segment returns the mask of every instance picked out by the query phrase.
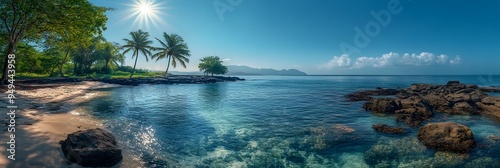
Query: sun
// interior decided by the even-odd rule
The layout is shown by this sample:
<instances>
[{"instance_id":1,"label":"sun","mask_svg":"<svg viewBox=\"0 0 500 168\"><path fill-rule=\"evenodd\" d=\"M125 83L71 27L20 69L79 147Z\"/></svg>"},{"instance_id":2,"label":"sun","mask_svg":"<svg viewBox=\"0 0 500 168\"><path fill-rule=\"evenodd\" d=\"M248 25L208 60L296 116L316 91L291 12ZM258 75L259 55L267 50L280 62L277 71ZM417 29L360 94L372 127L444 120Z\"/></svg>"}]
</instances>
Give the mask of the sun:
<instances>
[{"instance_id":1,"label":"sun","mask_svg":"<svg viewBox=\"0 0 500 168\"><path fill-rule=\"evenodd\" d=\"M137 27L141 29L145 27L148 31L150 29L150 25L153 25L155 28L160 29L160 26L168 26L162 18L165 14L163 12L166 8L161 5L163 4L159 3L156 3L155 0L132 0L132 2L133 3L126 5L130 7L128 12L129 14L125 19L130 19L134 17L135 17L133 24L132 22L132 27Z\"/></svg>"},{"instance_id":2,"label":"sun","mask_svg":"<svg viewBox=\"0 0 500 168\"><path fill-rule=\"evenodd\" d=\"M139 9L141 14L144 15L149 15L153 14L153 13L150 8L151 8L149 4L142 4Z\"/></svg>"}]
</instances>

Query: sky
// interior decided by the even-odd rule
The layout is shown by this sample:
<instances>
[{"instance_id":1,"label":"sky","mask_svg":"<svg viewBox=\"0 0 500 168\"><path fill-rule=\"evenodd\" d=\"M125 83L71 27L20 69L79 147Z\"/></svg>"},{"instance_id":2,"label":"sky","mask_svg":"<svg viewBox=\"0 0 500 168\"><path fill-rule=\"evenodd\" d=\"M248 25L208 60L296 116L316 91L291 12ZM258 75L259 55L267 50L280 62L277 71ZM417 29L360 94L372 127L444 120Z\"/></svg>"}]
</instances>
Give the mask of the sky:
<instances>
[{"instance_id":1,"label":"sky","mask_svg":"<svg viewBox=\"0 0 500 168\"><path fill-rule=\"evenodd\" d=\"M191 52L190 61L187 68L177 67L172 71L198 71L197 66L202 57L215 55L223 59L225 65L245 65L256 68L297 69L309 74L324 75L419 75L500 74L500 1L481 0L471 1L391 0L319 0L313 1L301 0L130 0L112 1L90 0L95 5L109 7L115 9L106 13L108 17L107 29L103 34L108 41L124 44L123 38L130 38L129 32L140 29L149 32L155 45L159 46L154 37L162 39L163 32L177 34L184 38ZM138 13L131 4L141 3L151 3L156 19L149 19L148 23L137 21ZM153 61L146 62L144 56L140 55L137 67L154 70L166 70L167 60ZM134 64L131 54L127 54L126 66Z\"/></svg>"}]
</instances>

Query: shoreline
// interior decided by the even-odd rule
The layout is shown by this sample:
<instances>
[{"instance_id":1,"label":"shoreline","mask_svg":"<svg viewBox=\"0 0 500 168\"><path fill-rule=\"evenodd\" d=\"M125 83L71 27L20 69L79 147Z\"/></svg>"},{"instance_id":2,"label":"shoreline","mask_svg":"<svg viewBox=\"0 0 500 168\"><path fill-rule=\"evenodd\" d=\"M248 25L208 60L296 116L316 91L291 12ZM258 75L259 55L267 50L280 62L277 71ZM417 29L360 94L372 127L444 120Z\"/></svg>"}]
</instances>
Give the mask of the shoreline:
<instances>
[{"instance_id":1,"label":"shoreline","mask_svg":"<svg viewBox=\"0 0 500 168\"><path fill-rule=\"evenodd\" d=\"M48 84L74 82L92 81L97 82L101 82L111 84L125 85L129 85L136 86L140 84L203 84L212 83L227 82L244 81L245 79L237 77L214 76L194 75L173 75L165 77L156 77L134 78L84 78L62 77L50 78L28 79L18 79L18 83L25 84Z\"/></svg>"},{"instance_id":2,"label":"shoreline","mask_svg":"<svg viewBox=\"0 0 500 168\"><path fill-rule=\"evenodd\" d=\"M7 151L8 145L0 145L0 167L38 167L42 165L49 167L82 167L75 164L68 164L62 153L61 147L59 141L66 139L67 135L76 131L94 128L103 128L103 121L86 114L83 109L76 108L77 104L92 100L94 98L101 96L101 93L95 89L118 87L118 85L89 81L71 82L52 84L24 84L17 86L16 95L16 103L18 106L16 114L15 137L15 161L6 157L11 154ZM137 167L141 167L142 164L124 151L123 153L124 159L117 167L123 164ZM2 129L0 139L3 143L8 142L10 133L6 129ZM7 107L6 93L2 91L1 95L3 100L0 103L0 107L3 108ZM6 113L2 113L2 123L7 128L8 119Z\"/></svg>"}]
</instances>

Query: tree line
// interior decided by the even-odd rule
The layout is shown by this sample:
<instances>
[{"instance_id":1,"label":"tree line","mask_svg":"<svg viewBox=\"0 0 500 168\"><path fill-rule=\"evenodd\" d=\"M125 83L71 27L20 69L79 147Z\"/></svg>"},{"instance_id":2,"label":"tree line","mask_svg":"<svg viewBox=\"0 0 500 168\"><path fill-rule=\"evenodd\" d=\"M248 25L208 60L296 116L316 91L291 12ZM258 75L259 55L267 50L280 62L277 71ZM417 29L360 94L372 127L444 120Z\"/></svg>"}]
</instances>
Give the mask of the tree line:
<instances>
[{"instance_id":1,"label":"tree line","mask_svg":"<svg viewBox=\"0 0 500 168\"><path fill-rule=\"evenodd\" d=\"M1 83L6 83L8 54L16 54L16 72L43 74L51 76L62 76L69 74L80 76L95 73L109 74L115 71L129 72L131 78L136 71L144 71L136 69L137 60L140 55L145 57L146 61L150 59L156 60L167 59L168 63L164 74L168 74L169 66L177 67L179 65L185 68L189 62L190 52L182 37L176 34L163 33L163 38L153 38L161 45L158 47L152 46L153 41L149 39L149 33L141 30L130 32L129 38L123 38L124 45L108 41L102 37L102 32L106 30L107 19L105 12L114 9L96 6L86 0L74 0L70 1L64 0L41 1L23 0L0 0L0 52L5 53L0 56L4 62L0 65L2 73ZM217 56L201 58L199 68L206 74L224 74L228 71ZM131 54L135 61L133 67L124 66L125 54Z\"/></svg>"}]
</instances>

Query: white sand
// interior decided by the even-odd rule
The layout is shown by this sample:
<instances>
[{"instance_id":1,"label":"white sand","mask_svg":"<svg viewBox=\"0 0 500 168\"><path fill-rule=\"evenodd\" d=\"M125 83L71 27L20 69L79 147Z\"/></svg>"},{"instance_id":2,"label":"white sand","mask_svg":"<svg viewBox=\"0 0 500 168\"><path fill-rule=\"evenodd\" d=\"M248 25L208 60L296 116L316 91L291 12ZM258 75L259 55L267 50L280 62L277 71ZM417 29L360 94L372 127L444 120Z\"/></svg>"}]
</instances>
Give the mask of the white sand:
<instances>
[{"instance_id":1,"label":"white sand","mask_svg":"<svg viewBox=\"0 0 500 168\"><path fill-rule=\"evenodd\" d=\"M7 128L8 119L6 105L7 107L7 94L2 92L0 95L0 108L3 109L0 115L3 127L0 132L0 150L0 167L17 167L21 168L40 167L81 167L75 164L68 164L63 155L60 146L59 141L63 140L71 133L80 130L101 127L103 125L101 121L85 114L81 109L74 108L75 104L85 102L102 95L104 93L94 90L98 88L115 87L117 86L98 82L80 82L75 83L37 85L17 86L16 91L16 105L17 105L15 141L16 145L15 161L7 158L10 153L6 150L9 146L5 143L10 140ZM114 167L144 167L137 159L133 159L124 152L124 157L123 162Z\"/></svg>"}]
</instances>

